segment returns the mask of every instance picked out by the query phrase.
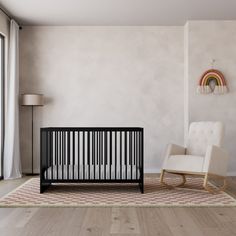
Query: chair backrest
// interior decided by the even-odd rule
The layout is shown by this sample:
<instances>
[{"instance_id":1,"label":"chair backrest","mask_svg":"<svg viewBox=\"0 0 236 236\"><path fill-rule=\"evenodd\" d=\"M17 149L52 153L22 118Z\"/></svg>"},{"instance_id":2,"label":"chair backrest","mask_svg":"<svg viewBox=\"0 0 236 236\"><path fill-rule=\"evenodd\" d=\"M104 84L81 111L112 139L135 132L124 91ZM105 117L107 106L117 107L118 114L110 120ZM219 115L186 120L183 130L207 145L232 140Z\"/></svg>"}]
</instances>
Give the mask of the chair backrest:
<instances>
[{"instance_id":1,"label":"chair backrest","mask_svg":"<svg viewBox=\"0 0 236 236\"><path fill-rule=\"evenodd\" d=\"M222 123L220 122L194 122L190 124L189 133L187 143L187 147L186 154L191 155L205 156L208 145L215 145L221 147L223 139L224 128Z\"/></svg>"}]
</instances>

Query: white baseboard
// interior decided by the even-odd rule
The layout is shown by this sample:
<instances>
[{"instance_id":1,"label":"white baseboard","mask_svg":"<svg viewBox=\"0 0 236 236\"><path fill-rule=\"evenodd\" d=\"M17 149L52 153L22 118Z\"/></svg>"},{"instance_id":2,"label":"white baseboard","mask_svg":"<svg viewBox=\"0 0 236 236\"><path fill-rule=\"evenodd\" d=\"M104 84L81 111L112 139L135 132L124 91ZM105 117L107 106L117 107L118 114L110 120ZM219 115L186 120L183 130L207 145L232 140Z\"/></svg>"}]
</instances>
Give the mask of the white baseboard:
<instances>
[{"instance_id":1,"label":"white baseboard","mask_svg":"<svg viewBox=\"0 0 236 236\"><path fill-rule=\"evenodd\" d=\"M227 173L227 176L236 176L236 171L232 171L231 173L231 171Z\"/></svg>"},{"instance_id":2,"label":"white baseboard","mask_svg":"<svg viewBox=\"0 0 236 236\"><path fill-rule=\"evenodd\" d=\"M22 173L27 174L29 174L33 171L30 169L24 169L23 168ZM33 172L37 174L38 172L38 175L40 171L38 170L40 169L34 169Z\"/></svg>"},{"instance_id":3,"label":"white baseboard","mask_svg":"<svg viewBox=\"0 0 236 236\"><path fill-rule=\"evenodd\" d=\"M145 169L144 172L149 174L150 172L150 174L153 173L160 173L161 171L161 169L159 168L148 168L150 169Z\"/></svg>"}]
</instances>

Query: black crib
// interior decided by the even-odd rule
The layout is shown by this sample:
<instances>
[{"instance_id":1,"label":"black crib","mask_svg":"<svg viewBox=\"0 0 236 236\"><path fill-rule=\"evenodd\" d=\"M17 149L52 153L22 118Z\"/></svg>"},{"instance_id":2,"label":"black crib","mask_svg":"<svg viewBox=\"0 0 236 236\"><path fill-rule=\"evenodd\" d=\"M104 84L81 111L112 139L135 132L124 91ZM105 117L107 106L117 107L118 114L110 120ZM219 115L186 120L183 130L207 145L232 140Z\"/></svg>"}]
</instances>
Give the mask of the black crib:
<instances>
[{"instance_id":1,"label":"black crib","mask_svg":"<svg viewBox=\"0 0 236 236\"><path fill-rule=\"evenodd\" d=\"M81 128L51 127L49 128L41 128L40 137L40 193L42 193L53 183L138 183L142 194L144 191L144 141L143 128L135 127L83 127Z\"/></svg>"}]
</instances>

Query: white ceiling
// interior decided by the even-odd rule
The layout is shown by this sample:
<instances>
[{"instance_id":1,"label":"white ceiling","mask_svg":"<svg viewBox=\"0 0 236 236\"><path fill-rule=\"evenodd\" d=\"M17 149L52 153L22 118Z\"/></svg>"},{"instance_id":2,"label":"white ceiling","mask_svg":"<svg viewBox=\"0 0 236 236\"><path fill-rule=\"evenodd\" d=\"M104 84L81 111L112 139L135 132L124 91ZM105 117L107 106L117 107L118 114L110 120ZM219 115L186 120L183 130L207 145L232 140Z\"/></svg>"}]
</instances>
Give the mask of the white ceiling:
<instances>
[{"instance_id":1,"label":"white ceiling","mask_svg":"<svg viewBox=\"0 0 236 236\"><path fill-rule=\"evenodd\" d=\"M236 0L0 0L0 5L11 14L23 25L123 25L182 25L188 20L236 20Z\"/></svg>"}]
</instances>

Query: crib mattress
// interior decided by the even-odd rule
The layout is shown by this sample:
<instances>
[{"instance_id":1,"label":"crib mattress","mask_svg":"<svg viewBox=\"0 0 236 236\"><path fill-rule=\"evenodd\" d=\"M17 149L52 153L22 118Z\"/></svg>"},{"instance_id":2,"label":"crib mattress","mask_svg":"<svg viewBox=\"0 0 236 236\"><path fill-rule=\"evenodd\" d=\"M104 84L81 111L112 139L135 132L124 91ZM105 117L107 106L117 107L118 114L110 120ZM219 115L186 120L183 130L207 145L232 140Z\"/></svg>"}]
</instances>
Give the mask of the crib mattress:
<instances>
[{"instance_id":1,"label":"crib mattress","mask_svg":"<svg viewBox=\"0 0 236 236\"><path fill-rule=\"evenodd\" d=\"M81 166L75 165L53 165L48 168L44 173L44 178L50 180L75 180L79 179L83 180L96 179L109 179L113 180L126 179L138 179L140 178L139 171L136 165L132 165L132 169L130 165L115 166L117 167L116 170L114 165L108 166L100 165L100 167L97 165L79 165ZM73 172L73 168L74 170L74 175Z\"/></svg>"}]
</instances>

